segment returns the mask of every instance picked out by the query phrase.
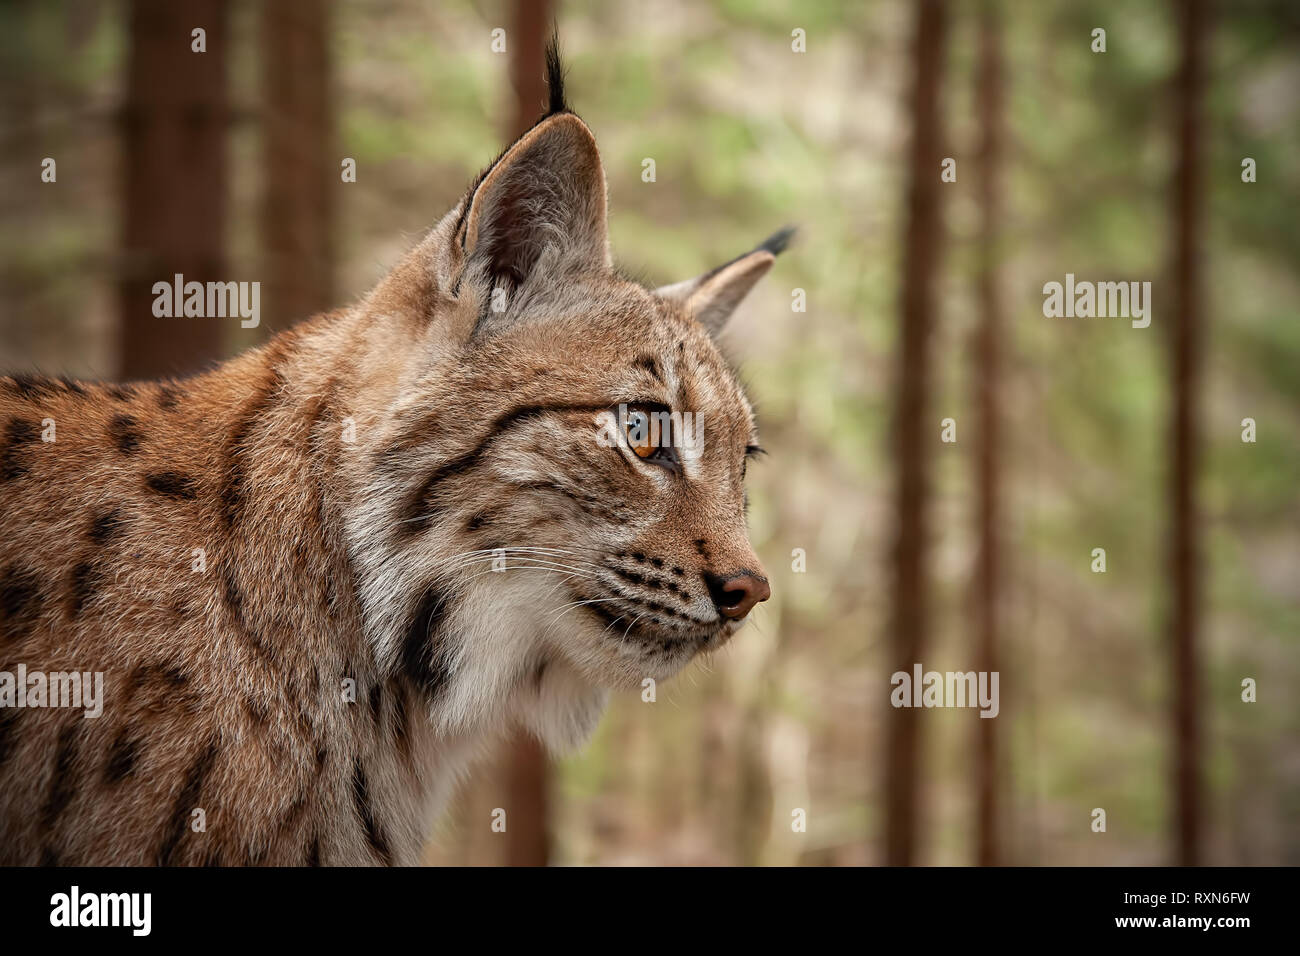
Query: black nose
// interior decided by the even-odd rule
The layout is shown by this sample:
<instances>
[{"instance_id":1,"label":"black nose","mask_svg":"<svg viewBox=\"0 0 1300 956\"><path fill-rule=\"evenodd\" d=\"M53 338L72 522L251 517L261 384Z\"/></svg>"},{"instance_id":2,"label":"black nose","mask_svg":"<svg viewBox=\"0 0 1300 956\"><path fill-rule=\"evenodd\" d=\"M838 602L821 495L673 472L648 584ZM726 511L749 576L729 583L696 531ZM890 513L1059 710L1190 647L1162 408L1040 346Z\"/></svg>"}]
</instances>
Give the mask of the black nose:
<instances>
[{"instance_id":1,"label":"black nose","mask_svg":"<svg viewBox=\"0 0 1300 956\"><path fill-rule=\"evenodd\" d=\"M767 579L747 571L743 571L728 577L706 574L705 578L714 604L720 615L735 620L743 619L755 605L770 598L770 589Z\"/></svg>"}]
</instances>

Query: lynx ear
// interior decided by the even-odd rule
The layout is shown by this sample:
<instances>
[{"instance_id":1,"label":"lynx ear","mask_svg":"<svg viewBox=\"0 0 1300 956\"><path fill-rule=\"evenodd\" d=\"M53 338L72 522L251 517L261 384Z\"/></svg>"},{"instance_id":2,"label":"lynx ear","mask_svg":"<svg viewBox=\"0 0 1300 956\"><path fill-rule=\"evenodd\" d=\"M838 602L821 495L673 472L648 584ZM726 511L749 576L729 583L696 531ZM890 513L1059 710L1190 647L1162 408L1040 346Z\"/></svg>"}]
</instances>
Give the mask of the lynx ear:
<instances>
[{"instance_id":1,"label":"lynx ear","mask_svg":"<svg viewBox=\"0 0 1300 956\"><path fill-rule=\"evenodd\" d=\"M688 312L714 336L718 334L736 307L752 288L771 268L777 255L785 249L795 229L789 227L777 232L751 251L697 278L657 289L656 295L683 303Z\"/></svg>"},{"instance_id":2,"label":"lynx ear","mask_svg":"<svg viewBox=\"0 0 1300 956\"><path fill-rule=\"evenodd\" d=\"M544 256L557 262L577 262L594 267L608 265L605 177L595 141L588 127L574 114L565 112L546 117L514 143L485 174L470 196L460 236L468 265L481 264L493 281L516 287L528 279Z\"/></svg>"}]
</instances>

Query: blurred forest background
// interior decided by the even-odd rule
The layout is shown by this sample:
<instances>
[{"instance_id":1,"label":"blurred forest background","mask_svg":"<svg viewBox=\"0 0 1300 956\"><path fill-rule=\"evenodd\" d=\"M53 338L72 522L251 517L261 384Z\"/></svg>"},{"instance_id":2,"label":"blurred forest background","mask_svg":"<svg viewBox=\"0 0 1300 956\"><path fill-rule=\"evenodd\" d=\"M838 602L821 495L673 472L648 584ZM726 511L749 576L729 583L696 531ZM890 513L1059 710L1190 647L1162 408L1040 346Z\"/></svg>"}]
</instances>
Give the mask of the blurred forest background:
<instances>
[{"instance_id":1,"label":"blurred forest background","mask_svg":"<svg viewBox=\"0 0 1300 956\"><path fill-rule=\"evenodd\" d=\"M441 1L9 0L1 5L0 367L102 379L179 372L247 347L309 312L355 300L459 198L470 179L541 107L540 41L555 18L569 65L569 99L599 138L610 185L612 243L621 265L654 282L677 282L731 258L790 221L801 233L729 326L728 346L750 383L768 456L750 472L752 533L775 596L726 650L660 689L657 703L620 695L585 751L551 763L521 740L467 787L429 842L428 862L472 864L1300 863L1300 225L1300 7L1288 2L975 2L784 3L768 0L511 3ZM263 325L152 319L148 284L176 270L193 279L261 280ZM916 661L937 670L1000 670L1001 716L981 721L974 710L891 711L889 674ZM1153 281L1151 328L1116 319L1044 318L1042 285L1078 279ZM510 808L506 835L490 829L494 807ZM190 52L192 28L206 29L206 53ZM41 182L43 158L57 159L57 182ZM956 182L940 182L942 158L956 159ZM955 420L957 442L940 442L942 418ZM1241 701L1246 677L1258 680L1258 702ZM342 158L356 159L356 182L341 181ZM1242 182L1244 157L1256 160L1258 182ZM1107 832L1092 832L1093 808L1106 809ZM1257 422L1257 442L1242 442L1243 418ZM1106 573L1093 572L1093 548L1106 549ZM656 160L656 182L641 181L644 158ZM506 53L493 52L493 29L505 29Z\"/></svg>"}]
</instances>

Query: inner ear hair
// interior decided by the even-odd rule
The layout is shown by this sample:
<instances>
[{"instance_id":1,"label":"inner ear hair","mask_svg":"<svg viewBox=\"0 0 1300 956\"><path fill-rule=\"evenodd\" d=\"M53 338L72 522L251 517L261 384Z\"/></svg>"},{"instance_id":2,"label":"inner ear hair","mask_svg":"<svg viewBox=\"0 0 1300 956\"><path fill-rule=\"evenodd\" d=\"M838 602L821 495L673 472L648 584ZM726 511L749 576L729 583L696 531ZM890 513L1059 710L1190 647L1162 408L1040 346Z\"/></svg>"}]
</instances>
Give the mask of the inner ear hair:
<instances>
[{"instance_id":1,"label":"inner ear hair","mask_svg":"<svg viewBox=\"0 0 1300 956\"><path fill-rule=\"evenodd\" d=\"M790 226L774 234L747 253L694 279L661 288L655 292L662 297L681 302L689 313L712 335L717 335L736 308L757 282L771 269L777 255L786 248L794 231Z\"/></svg>"}]
</instances>

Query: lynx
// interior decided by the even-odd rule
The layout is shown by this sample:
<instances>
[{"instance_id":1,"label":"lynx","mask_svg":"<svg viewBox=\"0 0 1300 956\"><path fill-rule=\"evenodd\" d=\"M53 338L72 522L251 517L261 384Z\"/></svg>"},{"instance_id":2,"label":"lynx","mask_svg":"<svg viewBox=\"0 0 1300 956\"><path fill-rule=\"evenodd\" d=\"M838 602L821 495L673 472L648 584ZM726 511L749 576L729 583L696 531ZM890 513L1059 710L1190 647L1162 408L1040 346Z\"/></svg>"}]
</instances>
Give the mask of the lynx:
<instances>
[{"instance_id":1,"label":"lynx","mask_svg":"<svg viewBox=\"0 0 1300 956\"><path fill-rule=\"evenodd\" d=\"M695 279L653 291L618 274L607 249L605 176L592 132L566 105L555 46L548 52L549 109L478 177L459 204L357 305L306 320L260 346L191 379L112 385L20 375L0 379L0 863L71 865L407 865L417 863L437 812L480 754L509 732L527 731L558 752L579 746L597 723L610 691L668 677L728 641L770 589L746 534L745 461L759 451L752 408L713 338L785 245L789 231ZM33 700L32 673L103 674L102 717ZM692 415L694 439L678 441L678 413Z\"/></svg>"}]
</instances>

